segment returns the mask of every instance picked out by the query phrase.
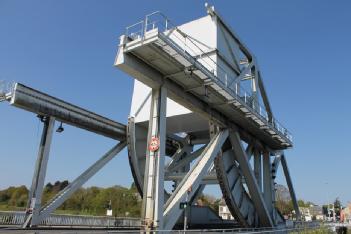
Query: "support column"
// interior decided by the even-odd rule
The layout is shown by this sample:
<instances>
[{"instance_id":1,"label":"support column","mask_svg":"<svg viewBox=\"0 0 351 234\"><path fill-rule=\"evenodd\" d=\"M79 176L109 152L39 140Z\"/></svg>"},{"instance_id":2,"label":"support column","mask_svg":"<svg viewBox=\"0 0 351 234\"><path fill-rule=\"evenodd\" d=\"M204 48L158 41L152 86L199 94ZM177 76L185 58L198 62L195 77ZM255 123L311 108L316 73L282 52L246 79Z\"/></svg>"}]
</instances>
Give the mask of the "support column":
<instances>
[{"instance_id":1,"label":"support column","mask_svg":"<svg viewBox=\"0 0 351 234\"><path fill-rule=\"evenodd\" d=\"M167 91L162 85L159 89L153 89L152 94L150 116L148 134L148 141L146 153L146 158L143 195L142 218L144 227L144 231L158 230L163 229L163 217L164 195L164 167L166 140L166 113Z\"/></svg>"},{"instance_id":2,"label":"support column","mask_svg":"<svg viewBox=\"0 0 351 234\"><path fill-rule=\"evenodd\" d=\"M271 216L272 218L273 214L273 186L271 168L270 155L268 151L264 151L263 154L263 185L264 197L267 208L268 209Z\"/></svg>"},{"instance_id":3,"label":"support column","mask_svg":"<svg viewBox=\"0 0 351 234\"><path fill-rule=\"evenodd\" d=\"M258 186L260 190L261 193L262 191L262 158L260 153L256 148L254 151L254 171Z\"/></svg>"},{"instance_id":4,"label":"support column","mask_svg":"<svg viewBox=\"0 0 351 234\"><path fill-rule=\"evenodd\" d=\"M27 210L25 221L23 225L24 229L25 228L32 225L32 223L36 223L36 220L39 216L41 205L41 201L44 185L47 168L47 165L49 157L50 148L55 120L53 117L41 117L44 124L40 145L34 173L28 199Z\"/></svg>"}]
</instances>

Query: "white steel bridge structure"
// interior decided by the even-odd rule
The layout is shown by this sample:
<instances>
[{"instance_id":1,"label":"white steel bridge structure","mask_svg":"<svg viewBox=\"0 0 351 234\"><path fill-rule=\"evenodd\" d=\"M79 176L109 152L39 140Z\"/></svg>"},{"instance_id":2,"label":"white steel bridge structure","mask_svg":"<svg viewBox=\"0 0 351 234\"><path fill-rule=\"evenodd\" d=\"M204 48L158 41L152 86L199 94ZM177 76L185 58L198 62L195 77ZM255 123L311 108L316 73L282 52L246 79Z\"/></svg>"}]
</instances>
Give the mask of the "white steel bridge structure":
<instances>
[{"instance_id":1,"label":"white steel bridge structure","mask_svg":"<svg viewBox=\"0 0 351 234\"><path fill-rule=\"evenodd\" d=\"M38 114L44 123L44 128L30 194L24 228L38 225L99 170L124 148L128 146L128 156L135 183L143 199L141 228L147 232L155 230L172 230L184 212L183 205L194 203L207 184L218 184L228 207L238 223L244 228L267 227L273 228L285 226L285 221L275 207L275 196L274 181L278 166L282 165L297 216L299 215L296 199L284 152L293 146L292 134L276 120L269 102L258 63L254 55L213 7L206 5L207 15L199 19L177 26L159 12L148 15L145 19L127 28L125 34L121 36L115 66L127 73L135 80L130 116L127 125L121 124L18 83L11 86L3 86L0 92L0 100L9 102L15 106ZM41 205L41 199L55 120L65 123L120 141L112 149L57 195L47 204ZM172 183L171 188L165 183Z\"/></svg>"}]
</instances>

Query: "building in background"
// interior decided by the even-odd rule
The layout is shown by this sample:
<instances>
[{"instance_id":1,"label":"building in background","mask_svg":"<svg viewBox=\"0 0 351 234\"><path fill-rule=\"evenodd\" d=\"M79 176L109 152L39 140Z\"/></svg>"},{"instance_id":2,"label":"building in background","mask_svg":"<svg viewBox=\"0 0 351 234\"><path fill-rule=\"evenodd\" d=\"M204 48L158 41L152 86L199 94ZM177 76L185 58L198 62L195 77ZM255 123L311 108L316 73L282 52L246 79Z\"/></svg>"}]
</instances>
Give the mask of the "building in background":
<instances>
[{"instance_id":1,"label":"building in background","mask_svg":"<svg viewBox=\"0 0 351 234\"><path fill-rule=\"evenodd\" d=\"M323 209L322 206L315 205L311 205L309 208L309 212L312 217L312 220L318 220L320 221L325 220L325 217L323 213Z\"/></svg>"},{"instance_id":2,"label":"building in background","mask_svg":"<svg viewBox=\"0 0 351 234\"><path fill-rule=\"evenodd\" d=\"M321 206L315 205L311 205L308 207L299 207L299 208L301 215L301 216L304 221L321 220L319 221L325 220L325 216L323 213L323 209Z\"/></svg>"},{"instance_id":3,"label":"building in background","mask_svg":"<svg viewBox=\"0 0 351 234\"><path fill-rule=\"evenodd\" d=\"M340 218L340 222L345 223L350 223L351 225L351 203L349 203L346 207L341 210Z\"/></svg>"},{"instance_id":4,"label":"building in background","mask_svg":"<svg viewBox=\"0 0 351 234\"><path fill-rule=\"evenodd\" d=\"M234 218L231 214L226 204L225 203L224 199L222 198L220 203L219 204L219 216L224 220L234 220Z\"/></svg>"},{"instance_id":5,"label":"building in background","mask_svg":"<svg viewBox=\"0 0 351 234\"><path fill-rule=\"evenodd\" d=\"M299 207L299 212L300 210L301 217L303 221L312 221L312 218L309 207Z\"/></svg>"}]
</instances>

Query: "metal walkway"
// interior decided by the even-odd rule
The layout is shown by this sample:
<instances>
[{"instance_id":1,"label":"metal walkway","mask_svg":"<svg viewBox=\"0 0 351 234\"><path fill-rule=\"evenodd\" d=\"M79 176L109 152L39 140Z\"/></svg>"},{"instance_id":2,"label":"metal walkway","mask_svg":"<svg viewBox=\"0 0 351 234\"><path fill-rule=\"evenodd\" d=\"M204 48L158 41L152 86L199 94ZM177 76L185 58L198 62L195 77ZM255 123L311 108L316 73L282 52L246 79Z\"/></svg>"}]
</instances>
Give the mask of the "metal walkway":
<instances>
[{"instance_id":1,"label":"metal walkway","mask_svg":"<svg viewBox=\"0 0 351 234\"><path fill-rule=\"evenodd\" d=\"M126 37L122 40L124 56L132 55L134 60L139 59L146 63L160 72L167 81L174 83L182 88L187 93L195 96L202 101L208 104L209 109L218 113L212 113L213 117L225 115L225 117L257 137L273 149L284 149L292 147L292 136L287 129L280 124L275 118L270 115L266 108L254 101L252 92L245 91L245 88L240 86L237 81L251 76L250 70L253 66L257 66L255 59L251 56L252 61L246 61L245 68L239 71L239 77L232 77L218 65L210 55L210 52L205 51L201 48L201 44L176 26L160 12L156 12L147 16L146 20L131 26L127 28ZM143 78L133 75L150 86L155 85ZM123 62L129 63L127 57L120 65L117 58L117 65L124 69ZM157 21L153 19L157 17ZM218 120L223 119L219 117Z\"/></svg>"}]
</instances>

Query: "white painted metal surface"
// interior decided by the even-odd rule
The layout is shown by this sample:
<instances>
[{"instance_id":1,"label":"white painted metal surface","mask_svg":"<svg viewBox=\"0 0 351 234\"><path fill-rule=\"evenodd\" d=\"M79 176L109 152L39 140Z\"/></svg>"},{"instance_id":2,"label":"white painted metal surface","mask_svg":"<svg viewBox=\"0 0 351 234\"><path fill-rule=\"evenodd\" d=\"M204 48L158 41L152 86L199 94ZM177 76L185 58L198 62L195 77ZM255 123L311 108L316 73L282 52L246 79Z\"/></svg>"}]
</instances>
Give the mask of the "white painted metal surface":
<instances>
[{"instance_id":1,"label":"white painted metal surface","mask_svg":"<svg viewBox=\"0 0 351 234\"><path fill-rule=\"evenodd\" d=\"M142 215L143 223L145 226L145 231L149 231L153 229L163 229L163 218L164 192L164 172L166 144L166 128L167 90L162 86L158 89L153 89L151 97L151 106L148 133L148 145L146 151L146 157L144 179L144 185L143 202ZM156 148L152 149L151 144L152 139L155 139Z\"/></svg>"},{"instance_id":2,"label":"white painted metal surface","mask_svg":"<svg viewBox=\"0 0 351 234\"><path fill-rule=\"evenodd\" d=\"M48 118L43 118L44 126L40 144L34 173L30 190L29 195L27 209L27 214L26 219L23 225L26 227L31 224L38 222L40 209L42 205L42 196L47 169L47 164L48 164L50 148L52 140L53 131L55 120L53 117L46 117Z\"/></svg>"},{"instance_id":3,"label":"white painted metal surface","mask_svg":"<svg viewBox=\"0 0 351 234\"><path fill-rule=\"evenodd\" d=\"M262 155L266 152L286 149L292 146L292 136L274 117L266 94L257 60L247 47L213 8L207 6L207 15L199 19L177 26L172 24L165 16L158 12L147 15L145 19L127 28L126 34L121 36L119 48L115 61L115 65L135 78L131 112L128 127L128 140L129 158L134 178L139 191L144 194L144 202L150 205L149 210L160 208L152 199L153 195L147 196L148 191L160 188L140 182L150 177L149 158L145 159L146 142L150 141L150 133L152 126L149 121L150 111L154 111L151 103L151 89L157 90L161 87L167 89L168 96L166 116L167 120L166 128L167 136L171 140L170 151L165 156L170 158L164 169L164 179L173 182L174 190L164 192L169 198L165 204L163 218L165 230L173 227L182 211L178 206L188 195L194 196L195 192L185 193L190 185L194 191L202 191L204 185L211 183L219 183L228 206L241 225L247 227L265 227L277 225L278 220L274 206L271 170L269 156L265 161L265 175L261 173ZM219 155L215 161L217 179L213 177L213 172L208 170L209 164L204 168L196 168L208 148L212 144L216 131L234 131L226 144L222 142ZM254 167L252 169L249 161L254 154ZM193 151L195 145L202 143L206 145L196 147L198 151ZM242 142L248 143L247 149L243 150ZM153 217L153 223L161 221ZM218 156L211 154L211 160ZM191 175L193 171L197 171L196 175ZM163 179L158 179L162 184ZM155 171L150 174L154 176Z\"/></svg>"}]
</instances>

